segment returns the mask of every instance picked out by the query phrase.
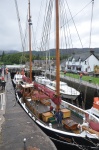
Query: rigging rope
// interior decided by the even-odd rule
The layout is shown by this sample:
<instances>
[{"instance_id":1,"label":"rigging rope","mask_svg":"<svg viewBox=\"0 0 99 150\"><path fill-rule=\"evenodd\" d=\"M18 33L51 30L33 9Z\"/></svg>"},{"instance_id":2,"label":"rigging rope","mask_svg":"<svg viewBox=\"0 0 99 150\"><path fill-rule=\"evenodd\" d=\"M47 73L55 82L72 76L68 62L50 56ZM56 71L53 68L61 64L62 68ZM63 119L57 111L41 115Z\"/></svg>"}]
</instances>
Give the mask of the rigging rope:
<instances>
[{"instance_id":1,"label":"rigging rope","mask_svg":"<svg viewBox=\"0 0 99 150\"><path fill-rule=\"evenodd\" d=\"M37 22L35 33L34 35L35 35L34 39L35 37L35 43L37 47L37 45L36 36L38 32L38 28L40 28L38 26L41 14L42 14L41 10L43 10L42 5L43 7L43 0L41 0L39 13L38 17ZM39 47L34 48L37 49Z\"/></svg>"},{"instance_id":2,"label":"rigging rope","mask_svg":"<svg viewBox=\"0 0 99 150\"><path fill-rule=\"evenodd\" d=\"M69 52L70 54L70 47L74 48L73 47L73 46L71 34L69 24L68 18L67 15L68 17L67 13L68 15L67 9L67 5L65 0L63 0L65 1L61 0L61 5L60 6L62 7L60 7L62 11L61 12L61 17L60 17L62 21L63 24L66 24L66 27L62 28L61 29L62 32L63 30L64 34L66 47L67 51L69 50ZM74 82L70 82L72 83L72 87L76 87L74 85ZM69 49L68 48L67 50L67 45L69 48ZM63 43L64 38L62 41ZM74 80L75 82L75 77ZM68 51L67 53L68 55Z\"/></svg>"},{"instance_id":3,"label":"rigging rope","mask_svg":"<svg viewBox=\"0 0 99 150\"><path fill-rule=\"evenodd\" d=\"M73 22L75 28L79 39L82 47L83 49L83 45L80 37L75 23L71 12L69 6L67 2L67 0L66 1L66 2L68 9L70 13L71 18Z\"/></svg>"},{"instance_id":4,"label":"rigging rope","mask_svg":"<svg viewBox=\"0 0 99 150\"><path fill-rule=\"evenodd\" d=\"M77 13L72 17L74 18L80 13L89 5L91 5L89 4L93 1L92 0L87 4ZM72 18L68 20L68 22L72 20ZM62 27L66 25L64 23L64 25Z\"/></svg>"},{"instance_id":5,"label":"rigging rope","mask_svg":"<svg viewBox=\"0 0 99 150\"><path fill-rule=\"evenodd\" d=\"M63 23L63 24L66 24L66 28L63 28L64 31L65 43L66 44L66 48L67 48L67 43L70 49L70 45L72 45L71 47L73 48L72 38L71 38L71 32L70 32L69 21L68 22L67 11L66 11L66 5L65 5L65 1L63 1L61 0L61 4L62 6L61 6L62 14L60 18L61 18L62 21ZM61 30L63 25L61 25ZM66 42L66 39L67 39L67 42ZM64 3L63 2L64 2ZM67 38L66 38L67 37ZM70 44L71 43L71 44Z\"/></svg>"},{"instance_id":6,"label":"rigging rope","mask_svg":"<svg viewBox=\"0 0 99 150\"><path fill-rule=\"evenodd\" d=\"M44 21L43 29L42 36L41 40L42 38L41 43L41 50L46 50L46 47L48 43L49 36L50 34L49 33L51 28L51 24L52 12L53 4L53 0L50 0L49 3L48 10L44 20ZM45 48L44 49L44 47L45 47Z\"/></svg>"},{"instance_id":7,"label":"rigging rope","mask_svg":"<svg viewBox=\"0 0 99 150\"><path fill-rule=\"evenodd\" d=\"M89 45L89 49L91 46L91 40L92 30L92 26L93 14L93 10L94 4L94 0L92 0L92 10L91 17L90 30L90 34Z\"/></svg>"},{"instance_id":8,"label":"rigging rope","mask_svg":"<svg viewBox=\"0 0 99 150\"><path fill-rule=\"evenodd\" d=\"M91 5L89 4L93 1L92 0L84 6L81 10L69 19L68 22L69 22L73 19L80 13L89 5ZM67 22L60 27L61 29L65 26ZM52 32L49 33L52 34L56 31L52 31ZM81 46L82 44L82 42L80 40ZM37 40L37 41L38 42L40 39ZM67 0L65 0L65 1L66 1ZM82 47L83 47L84 46L82 46Z\"/></svg>"},{"instance_id":9,"label":"rigging rope","mask_svg":"<svg viewBox=\"0 0 99 150\"><path fill-rule=\"evenodd\" d=\"M45 15L44 19L43 28L41 40L41 43L40 50L43 50L43 46L44 38L43 40L44 36L44 32L47 30L45 30L45 26L44 22L45 24L46 15ZM47 10L47 3L46 1L45 13L46 14Z\"/></svg>"},{"instance_id":10,"label":"rigging rope","mask_svg":"<svg viewBox=\"0 0 99 150\"><path fill-rule=\"evenodd\" d=\"M21 39L22 47L24 50L23 41L22 37L23 37L21 24L20 21L19 12L18 7L17 0L15 0L15 4L17 15L18 22L19 26L20 35Z\"/></svg>"},{"instance_id":11,"label":"rigging rope","mask_svg":"<svg viewBox=\"0 0 99 150\"><path fill-rule=\"evenodd\" d=\"M23 51L22 56L23 58L24 54L26 41L26 33L25 31L25 35L23 40L23 35L22 26L21 25L19 12L18 7L17 0L15 0L15 4L17 15L18 22L20 34L21 41L22 49L22 53ZM22 64L22 59L21 62Z\"/></svg>"}]
</instances>

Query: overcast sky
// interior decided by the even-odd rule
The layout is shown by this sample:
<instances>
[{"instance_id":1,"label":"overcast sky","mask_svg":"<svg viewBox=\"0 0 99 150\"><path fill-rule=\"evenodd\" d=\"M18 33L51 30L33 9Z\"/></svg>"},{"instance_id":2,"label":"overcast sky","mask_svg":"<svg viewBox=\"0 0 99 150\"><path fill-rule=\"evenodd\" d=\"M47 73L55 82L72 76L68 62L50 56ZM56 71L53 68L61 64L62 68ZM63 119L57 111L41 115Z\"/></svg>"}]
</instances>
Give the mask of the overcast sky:
<instances>
[{"instance_id":1,"label":"overcast sky","mask_svg":"<svg viewBox=\"0 0 99 150\"><path fill-rule=\"evenodd\" d=\"M69 22L70 26L70 32L72 36L72 46L75 48L82 48L82 46L83 44L83 47L89 47L90 43L90 29L91 19L92 5L91 0L67 0L70 11L73 17L73 20ZM18 23L16 9L15 4L15 0L0 0L0 50L17 50L21 51L21 40L20 36ZM31 0L31 13L33 25L34 32L36 33L37 48L38 46L39 48L39 44L41 37L42 23L43 19L42 17L44 15L45 7L43 10L43 6L45 6L45 2L49 0ZM99 47L99 0L94 0L93 15L92 26L91 43L91 47ZM28 4L28 0L17 0L18 7L20 16L20 20L23 32L25 32L26 19L27 13ZM54 37L52 33L51 37L51 41L55 41L54 40ZM53 48L54 46L53 42L52 42L50 48ZM79 34L79 38L77 35L77 30ZM62 34L61 33L61 37L65 39ZM75 27L73 22L73 21L75 22ZM85 8L85 9L82 8L86 7ZM60 29L63 30L63 29L64 28ZM80 37L80 41L79 39Z\"/></svg>"}]
</instances>

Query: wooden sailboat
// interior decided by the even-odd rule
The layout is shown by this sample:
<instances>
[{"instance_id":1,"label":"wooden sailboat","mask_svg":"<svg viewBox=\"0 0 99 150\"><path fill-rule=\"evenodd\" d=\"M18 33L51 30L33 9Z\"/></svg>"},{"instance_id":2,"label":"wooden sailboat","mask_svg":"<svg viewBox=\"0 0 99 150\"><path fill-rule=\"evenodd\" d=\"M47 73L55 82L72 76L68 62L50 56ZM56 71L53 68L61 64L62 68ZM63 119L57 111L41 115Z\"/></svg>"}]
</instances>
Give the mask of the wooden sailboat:
<instances>
[{"instance_id":1,"label":"wooden sailboat","mask_svg":"<svg viewBox=\"0 0 99 150\"><path fill-rule=\"evenodd\" d=\"M31 118L46 134L54 143L56 146L58 150L65 150L68 148L79 150L84 149L88 150L91 149L98 149L99 147L99 132L94 129L90 128L89 123L90 119L97 123L99 122L99 121L96 117L89 113L67 102L63 101L62 100L60 96L60 70L59 66L60 62L59 41L59 16L58 11L59 13L59 6L58 8L59 3L58 0L55 0L56 12L56 71L57 75L56 82L56 91L54 92L42 85L40 85L36 83L32 83L32 85L24 81L19 84L21 85L17 87L16 94L17 99L22 107ZM56 120L55 112L60 109L63 115L62 120L62 124L58 128L58 124ZM32 81L31 72L31 56L30 59L30 78ZM30 15L30 0L29 1L29 17ZM51 107L55 108L54 112L50 109ZM31 41L30 43L30 56L31 54ZM32 25L29 21L29 25L30 27ZM30 33L31 28L29 27L29 33ZM29 20L30 21L30 17Z\"/></svg>"}]
</instances>

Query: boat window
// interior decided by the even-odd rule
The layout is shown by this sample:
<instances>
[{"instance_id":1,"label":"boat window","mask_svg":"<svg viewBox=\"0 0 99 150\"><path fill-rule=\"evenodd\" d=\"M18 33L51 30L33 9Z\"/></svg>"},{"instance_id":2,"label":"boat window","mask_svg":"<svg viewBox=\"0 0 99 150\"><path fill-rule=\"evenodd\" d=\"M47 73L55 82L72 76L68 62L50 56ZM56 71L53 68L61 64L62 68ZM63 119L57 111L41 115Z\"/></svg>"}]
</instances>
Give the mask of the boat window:
<instances>
[{"instance_id":1,"label":"boat window","mask_svg":"<svg viewBox=\"0 0 99 150\"><path fill-rule=\"evenodd\" d=\"M62 86L66 86L68 84L64 83L59 84Z\"/></svg>"},{"instance_id":2,"label":"boat window","mask_svg":"<svg viewBox=\"0 0 99 150\"><path fill-rule=\"evenodd\" d=\"M52 83L49 84L52 86Z\"/></svg>"}]
</instances>

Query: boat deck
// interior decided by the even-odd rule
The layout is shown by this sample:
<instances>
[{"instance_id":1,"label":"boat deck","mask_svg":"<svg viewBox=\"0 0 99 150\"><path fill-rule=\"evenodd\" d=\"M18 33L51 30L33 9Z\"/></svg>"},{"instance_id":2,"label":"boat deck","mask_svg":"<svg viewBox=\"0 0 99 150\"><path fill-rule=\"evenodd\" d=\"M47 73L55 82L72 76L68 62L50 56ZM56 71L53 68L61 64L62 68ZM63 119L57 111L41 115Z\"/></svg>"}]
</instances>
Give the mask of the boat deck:
<instances>
[{"instance_id":1,"label":"boat deck","mask_svg":"<svg viewBox=\"0 0 99 150\"><path fill-rule=\"evenodd\" d=\"M53 106L55 109L55 105L50 99L48 100L38 101L40 100L32 100L29 98L27 98L25 102L26 104L26 106L29 112L33 115L36 115L34 116L38 118L42 121L43 121L44 124L50 126L48 125L52 125L52 127L59 130L74 133L72 132L77 133L79 133L80 132L78 128L77 127L80 122L82 125L82 120L79 116L75 115L69 110L61 106L61 110L67 110L67 112L63 118L62 123L62 125L58 126L58 123L56 122L54 113L50 111L50 106ZM72 129L71 127L73 127L73 131Z\"/></svg>"}]
</instances>

